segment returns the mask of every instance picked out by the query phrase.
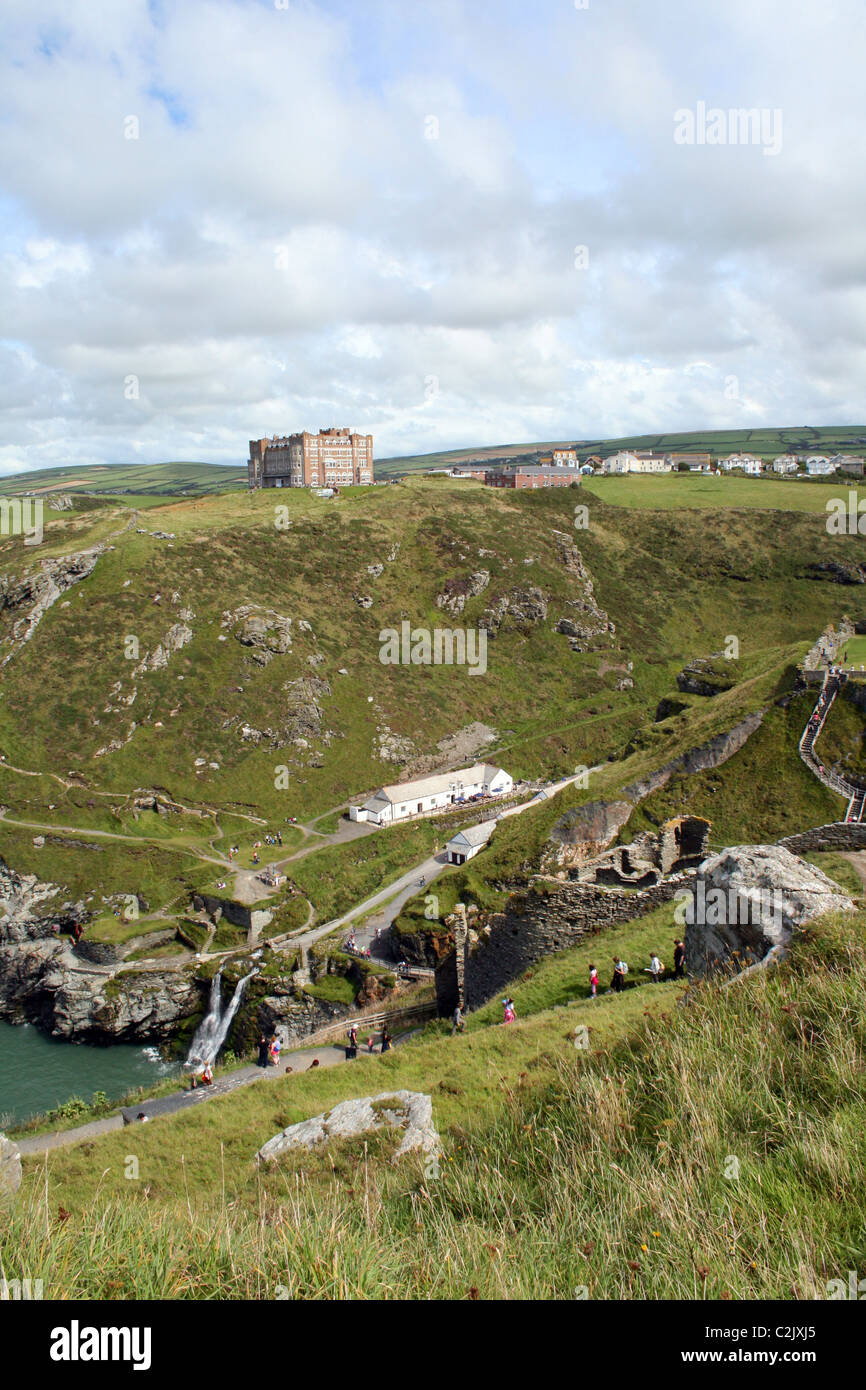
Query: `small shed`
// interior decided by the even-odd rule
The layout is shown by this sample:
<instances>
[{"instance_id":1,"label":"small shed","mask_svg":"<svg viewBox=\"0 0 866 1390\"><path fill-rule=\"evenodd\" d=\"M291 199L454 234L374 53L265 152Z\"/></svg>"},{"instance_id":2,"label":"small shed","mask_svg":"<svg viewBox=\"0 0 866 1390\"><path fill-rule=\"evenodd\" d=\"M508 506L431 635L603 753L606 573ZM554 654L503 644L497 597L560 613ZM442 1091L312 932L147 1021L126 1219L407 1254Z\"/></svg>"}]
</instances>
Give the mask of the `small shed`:
<instances>
[{"instance_id":1,"label":"small shed","mask_svg":"<svg viewBox=\"0 0 866 1390\"><path fill-rule=\"evenodd\" d=\"M496 820L492 819L468 827L458 832L447 842L446 849L448 862L452 864L461 865L474 856L487 843L496 825Z\"/></svg>"}]
</instances>

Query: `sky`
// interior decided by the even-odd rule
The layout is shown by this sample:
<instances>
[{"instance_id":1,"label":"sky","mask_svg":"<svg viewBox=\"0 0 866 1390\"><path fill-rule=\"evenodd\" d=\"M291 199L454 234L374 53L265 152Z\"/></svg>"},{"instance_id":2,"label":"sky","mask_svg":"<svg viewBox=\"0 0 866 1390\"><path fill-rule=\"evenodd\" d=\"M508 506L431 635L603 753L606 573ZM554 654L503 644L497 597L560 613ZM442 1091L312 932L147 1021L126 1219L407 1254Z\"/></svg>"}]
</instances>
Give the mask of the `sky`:
<instances>
[{"instance_id":1,"label":"sky","mask_svg":"<svg viewBox=\"0 0 866 1390\"><path fill-rule=\"evenodd\" d=\"M376 456L535 440L574 440L678 430L862 423L866 350L866 199L864 195L866 8L860 0L794 6L785 0L425 0L3 0L0 24L0 473L71 464L197 460L240 465L253 437L338 425L373 433Z\"/></svg>"}]
</instances>

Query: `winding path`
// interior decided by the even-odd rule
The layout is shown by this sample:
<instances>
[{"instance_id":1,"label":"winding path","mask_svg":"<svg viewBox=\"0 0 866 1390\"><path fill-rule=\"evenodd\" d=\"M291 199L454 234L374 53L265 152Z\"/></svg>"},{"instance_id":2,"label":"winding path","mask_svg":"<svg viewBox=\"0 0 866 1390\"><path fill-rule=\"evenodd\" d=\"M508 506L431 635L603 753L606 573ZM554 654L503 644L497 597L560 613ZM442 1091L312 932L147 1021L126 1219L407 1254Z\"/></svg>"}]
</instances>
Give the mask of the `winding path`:
<instances>
[{"instance_id":1,"label":"winding path","mask_svg":"<svg viewBox=\"0 0 866 1390\"><path fill-rule=\"evenodd\" d=\"M861 822L866 808L866 789L849 782L838 774L825 768L814 753L815 746L836 697L848 677L847 671L832 667L827 671L818 700L807 723L799 744L799 750L802 760L822 783L848 800L848 805L845 818L846 823Z\"/></svg>"}]
</instances>

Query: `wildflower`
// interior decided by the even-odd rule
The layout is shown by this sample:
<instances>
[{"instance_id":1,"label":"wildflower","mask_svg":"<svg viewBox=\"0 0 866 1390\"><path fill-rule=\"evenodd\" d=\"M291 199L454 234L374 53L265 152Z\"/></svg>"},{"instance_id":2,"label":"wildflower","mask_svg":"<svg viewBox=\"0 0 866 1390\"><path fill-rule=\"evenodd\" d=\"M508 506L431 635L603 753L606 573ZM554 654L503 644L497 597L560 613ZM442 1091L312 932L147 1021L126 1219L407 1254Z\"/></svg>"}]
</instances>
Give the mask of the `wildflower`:
<instances>
[{"instance_id":1,"label":"wildflower","mask_svg":"<svg viewBox=\"0 0 866 1390\"><path fill-rule=\"evenodd\" d=\"M647 1252L648 1248L647 1244L642 1244L640 1248L643 1252Z\"/></svg>"},{"instance_id":2,"label":"wildflower","mask_svg":"<svg viewBox=\"0 0 866 1390\"><path fill-rule=\"evenodd\" d=\"M659 1231L655 1231L652 1233L654 1237L659 1238L661 1233Z\"/></svg>"}]
</instances>

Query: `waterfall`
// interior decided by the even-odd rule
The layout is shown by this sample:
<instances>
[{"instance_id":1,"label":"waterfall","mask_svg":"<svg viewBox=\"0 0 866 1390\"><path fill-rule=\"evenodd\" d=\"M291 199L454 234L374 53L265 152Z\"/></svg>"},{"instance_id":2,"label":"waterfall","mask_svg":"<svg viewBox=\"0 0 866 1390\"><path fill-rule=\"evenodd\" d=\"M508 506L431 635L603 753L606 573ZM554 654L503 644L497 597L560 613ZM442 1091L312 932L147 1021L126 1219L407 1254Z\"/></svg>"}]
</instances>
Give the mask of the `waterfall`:
<instances>
[{"instance_id":1,"label":"waterfall","mask_svg":"<svg viewBox=\"0 0 866 1390\"><path fill-rule=\"evenodd\" d=\"M214 1063L227 1035L240 1004L248 981L258 971L254 969L239 980L228 1007L222 1011L221 972L216 973L212 981L207 1013L195 1033L187 1059L187 1065Z\"/></svg>"}]
</instances>

